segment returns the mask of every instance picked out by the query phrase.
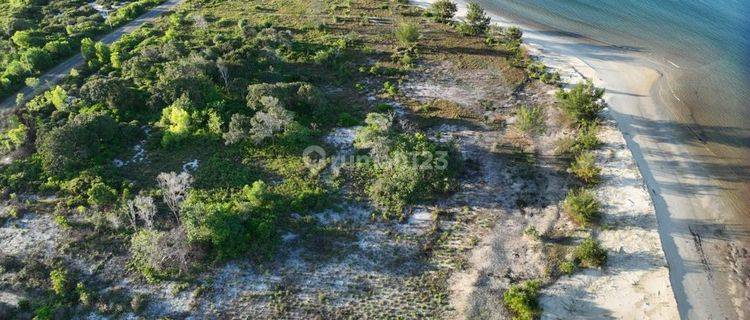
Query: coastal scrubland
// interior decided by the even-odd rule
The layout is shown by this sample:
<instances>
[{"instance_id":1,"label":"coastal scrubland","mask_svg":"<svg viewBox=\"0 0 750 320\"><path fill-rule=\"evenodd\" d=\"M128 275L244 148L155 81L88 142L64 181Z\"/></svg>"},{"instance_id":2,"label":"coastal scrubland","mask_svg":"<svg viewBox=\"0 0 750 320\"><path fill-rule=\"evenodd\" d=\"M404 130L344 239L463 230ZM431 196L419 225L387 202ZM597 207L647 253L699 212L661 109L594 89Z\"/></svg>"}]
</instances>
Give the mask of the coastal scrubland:
<instances>
[{"instance_id":1,"label":"coastal scrubland","mask_svg":"<svg viewBox=\"0 0 750 320\"><path fill-rule=\"evenodd\" d=\"M541 316L540 291L561 279L585 269L606 267L608 254L596 238L606 208L591 190L603 181L596 153L604 92L585 81L563 90L559 75L525 52L520 29L492 27L480 6L473 6L467 19L457 20L448 1L426 11L405 1L188 0L178 10L110 45L82 39L80 50L87 62L54 88L20 106L5 123L2 139L7 162L0 167L2 242L0 249L1 316L24 318L107 316L181 317L192 315L210 317L251 315L258 318L502 318L533 319Z\"/></svg>"}]
</instances>

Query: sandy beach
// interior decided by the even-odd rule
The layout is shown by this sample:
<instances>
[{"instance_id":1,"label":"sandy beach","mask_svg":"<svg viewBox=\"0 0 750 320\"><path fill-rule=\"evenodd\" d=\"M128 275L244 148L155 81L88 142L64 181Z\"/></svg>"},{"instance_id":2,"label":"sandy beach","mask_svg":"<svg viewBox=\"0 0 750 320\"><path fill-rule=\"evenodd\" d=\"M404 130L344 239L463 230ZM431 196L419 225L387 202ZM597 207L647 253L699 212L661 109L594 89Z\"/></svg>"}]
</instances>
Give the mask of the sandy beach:
<instances>
[{"instance_id":1,"label":"sandy beach","mask_svg":"<svg viewBox=\"0 0 750 320\"><path fill-rule=\"evenodd\" d=\"M715 154L705 145L722 141L704 141L680 112L675 112L679 101L671 89L667 77L669 68L680 67L628 49L597 42L557 30L517 23L494 12L489 12L495 23L501 26L520 25L524 31L524 42L528 44L531 53L562 73L566 82L573 83L584 77L592 80L596 85L608 89L605 97L609 105L608 115L615 119L653 199L661 243L669 268L669 276L681 318L702 319L735 319L747 317L750 304L747 286L750 271L747 245L750 227L742 213L749 211L743 196L750 189L742 180L748 171L739 163L729 163ZM465 3L459 1L459 16L465 16ZM614 314L627 315L626 310L609 310ZM430 1L417 1L419 6L428 6Z\"/></svg>"}]
</instances>

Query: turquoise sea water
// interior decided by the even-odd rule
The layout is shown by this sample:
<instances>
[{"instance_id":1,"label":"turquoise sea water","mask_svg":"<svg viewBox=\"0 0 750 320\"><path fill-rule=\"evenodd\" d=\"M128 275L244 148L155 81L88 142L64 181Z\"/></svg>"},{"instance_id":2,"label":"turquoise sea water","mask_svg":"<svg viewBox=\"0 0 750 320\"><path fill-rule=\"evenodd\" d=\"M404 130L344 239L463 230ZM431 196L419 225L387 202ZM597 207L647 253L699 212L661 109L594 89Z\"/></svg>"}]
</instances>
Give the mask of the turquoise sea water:
<instances>
[{"instance_id":1,"label":"turquoise sea water","mask_svg":"<svg viewBox=\"0 0 750 320\"><path fill-rule=\"evenodd\" d=\"M750 135L746 135L750 128L750 1L746 0L480 0L487 10L561 31L571 32L585 37L642 52L645 55L670 67L665 70L676 93L697 123L715 130L726 127L736 131L738 140L731 144L750 149Z\"/></svg>"}]
</instances>

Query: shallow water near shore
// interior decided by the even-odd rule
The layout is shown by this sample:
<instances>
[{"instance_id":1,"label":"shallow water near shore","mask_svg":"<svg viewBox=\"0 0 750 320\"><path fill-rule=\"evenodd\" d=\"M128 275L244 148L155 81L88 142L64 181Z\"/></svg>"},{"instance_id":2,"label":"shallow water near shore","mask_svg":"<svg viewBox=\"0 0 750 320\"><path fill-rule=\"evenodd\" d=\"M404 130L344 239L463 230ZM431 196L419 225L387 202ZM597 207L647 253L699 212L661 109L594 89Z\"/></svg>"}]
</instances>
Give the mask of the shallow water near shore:
<instances>
[{"instance_id":1,"label":"shallow water near shore","mask_svg":"<svg viewBox=\"0 0 750 320\"><path fill-rule=\"evenodd\" d=\"M662 66L664 85L669 94L664 101L680 121L691 126L690 130L716 154L720 154L731 162L739 162L744 170L735 173L747 173L750 165L750 76L747 72L750 68L750 2L737 0L694 1L588 0L554 1L533 0L478 0L490 12L556 30L564 30L563 34L572 37L583 37L608 44L643 56Z\"/></svg>"}]
</instances>

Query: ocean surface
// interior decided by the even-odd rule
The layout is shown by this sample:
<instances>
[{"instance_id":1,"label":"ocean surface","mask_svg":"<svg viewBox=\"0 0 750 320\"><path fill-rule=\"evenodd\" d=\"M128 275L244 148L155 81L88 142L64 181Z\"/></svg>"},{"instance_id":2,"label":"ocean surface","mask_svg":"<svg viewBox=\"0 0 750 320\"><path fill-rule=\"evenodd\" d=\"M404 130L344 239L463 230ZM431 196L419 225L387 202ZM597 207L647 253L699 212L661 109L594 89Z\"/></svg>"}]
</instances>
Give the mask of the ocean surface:
<instances>
[{"instance_id":1,"label":"ocean surface","mask_svg":"<svg viewBox=\"0 0 750 320\"><path fill-rule=\"evenodd\" d=\"M731 155L726 155L736 159L750 155L750 0L480 0L481 4L489 11L522 21L621 47L625 50L637 51L647 57L664 65L663 71L673 94L674 101L668 102L680 108L684 121L699 124L701 138L721 148L725 146Z\"/></svg>"}]
</instances>

